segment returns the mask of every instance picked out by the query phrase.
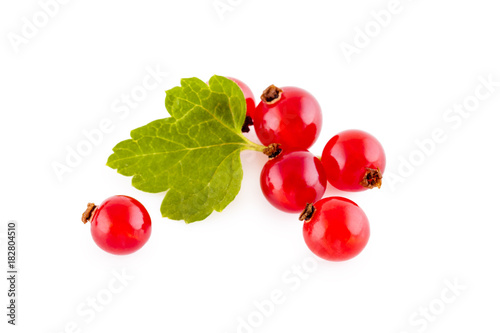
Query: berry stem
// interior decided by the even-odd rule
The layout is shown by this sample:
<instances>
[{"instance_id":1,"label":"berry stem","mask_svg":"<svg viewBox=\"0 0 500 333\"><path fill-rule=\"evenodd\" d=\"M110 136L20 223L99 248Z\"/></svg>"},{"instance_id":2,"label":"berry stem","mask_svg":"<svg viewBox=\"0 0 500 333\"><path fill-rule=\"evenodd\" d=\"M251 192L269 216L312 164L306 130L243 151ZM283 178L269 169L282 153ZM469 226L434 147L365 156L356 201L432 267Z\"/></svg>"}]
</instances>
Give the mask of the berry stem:
<instances>
[{"instance_id":1,"label":"berry stem","mask_svg":"<svg viewBox=\"0 0 500 333\"><path fill-rule=\"evenodd\" d=\"M281 154L282 150L281 145L276 143L273 143L268 146L267 147L253 142L246 138L247 137L241 136L245 140L246 144L247 142L246 149L261 152L263 153L271 159L276 157Z\"/></svg>"},{"instance_id":2,"label":"berry stem","mask_svg":"<svg viewBox=\"0 0 500 333\"><path fill-rule=\"evenodd\" d=\"M249 150L255 150L253 151L263 152L266 147L267 146L265 146L258 144L255 143L251 141L241 134L240 135L246 143L245 148Z\"/></svg>"}]
</instances>

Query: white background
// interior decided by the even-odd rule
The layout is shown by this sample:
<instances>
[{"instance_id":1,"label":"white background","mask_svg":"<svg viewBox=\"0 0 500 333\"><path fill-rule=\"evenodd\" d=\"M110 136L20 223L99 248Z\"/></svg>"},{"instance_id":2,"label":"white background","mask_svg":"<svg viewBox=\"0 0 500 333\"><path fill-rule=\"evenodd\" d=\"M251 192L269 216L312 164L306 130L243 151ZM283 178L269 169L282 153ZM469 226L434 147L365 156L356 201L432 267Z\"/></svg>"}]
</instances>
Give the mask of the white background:
<instances>
[{"instance_id":1,"label":"white background","mask_svg":"<svg viewBox=\"0 0 500 333\"><path fill-rule=\"evenodd\" d=\"M11 42L13 34L22 36L22 27L42 10L37 0L1 2L0 122L1 234L8 220L19 221L19 292L18 325L15 329L6 324L7 281L0 282L1 332L237 332L242 320L253 324L239 332L499 332L500 301L498 186L500 85L464 119L445 120L446 110L473 98L481 76L500 82L499 6L492 0L457 1L401 0L398 13L348 60L340 49L343 42L353 45L358 29L378 29L370 12L387 9L390 1L297 1L231 0L231 10L219 15L212 0L182 1L71 1L61 5L46 25L15 48ZM274 210L260 193L259 174L266 158L253 152L243 152L244 177L240 194L222 213L213 213L207 220L189 225L161 218L159 209L163 194L146 194L131 187L129 179L104 166L114 144L129 137L130 130L167 115L164 106L164 91L178 84L181 78L195 76L206 80L213 74L233 76L246 82L257 96L270 84L299 86L315 94L324 111L324 129L311 151L319 155L327 141L341 129L360 128L374 134L385 146L388 162L384 188L351 195L329 188L326 195L343 195L359 203L370 219L372 234L367 248L353 261L339 263L315 261L302 239L302 226L296 216ZM89 226L80 222L81 214L89 200L97 203L114 194L132 195L144 204L153 218L153 234L146 246L134 255L119 257L106 254L93 243ZM79 164L59 180L53 169L54 162L65 163L68 147L74 149L85 140L84 132L98 128L101 121L109 118L114 126ZM149 67L170 73L127 116L120 118L112 106L142 83ZM423 158L415 141L427 141L439 127L447 137ZM108 284L115 282L113 273L123 271L134 278L109 300ZM260 315L254 302L268 301L274 289L283 293L282 302ZM108 302L91 316L86 302L96 296ZM454 293L447 288L451 282L466 287ZM6 263L5 238L2 242L1 267ZM402 161L411 159L419 165L404 169ZM418 314L430 307L429 318ZM299 273L304 262L310 273Z\"/></svg>"}]
</instances>

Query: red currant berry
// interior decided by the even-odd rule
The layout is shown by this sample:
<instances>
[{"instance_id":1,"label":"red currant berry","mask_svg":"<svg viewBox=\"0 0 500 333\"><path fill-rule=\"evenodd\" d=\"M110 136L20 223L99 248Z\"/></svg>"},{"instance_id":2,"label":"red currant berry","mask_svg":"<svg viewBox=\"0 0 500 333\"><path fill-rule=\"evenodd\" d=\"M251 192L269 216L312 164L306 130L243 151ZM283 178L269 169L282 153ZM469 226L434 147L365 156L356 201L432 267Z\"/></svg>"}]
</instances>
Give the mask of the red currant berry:
<instances>
[{"instance_id":1,"label":"red currant berry","mask_svg":"<svg viewBox=\"0 0 500 333\"><path fill-rule=\"evenodd\" d=\"M322 115L320 106L316 99L309 93L302 89L294 87L285 87L281 89L271 84L263 93L261 97L261 101L255 110L254 125L257 135L262 144L267 145L273 143L277 143L288 149L308 149L316 140L320 132L322 124Z\"/></svg>"},{"instance_id":2,"label":"red currant berry","mask_svg":"<svg viewBox=\"0 0 500 333\"><path fill-rule=\"evenodd\" d=\"M121 195L117 195L104 200L100 206L89 203L87 209L82 216L82 221L85 223L90 221L91 225L91 234L96 244L102 249L107 252L118 255L123 255L132 253L138 250L146 243L150 236L151 232L151 219L146 209L140 202L133 198Z\"/></svg>"},{"instance_id":3,"label":"red currant berry","mask_svg":"<svg viewBox=\"0 0 500 333\"><path fill-rule=\"evenodd\" d=\"M342 261L351 259L360 253L365 247L369 239L370 233L369 223L367 217L361 208L355 203L348 199L340 197L329 197L320 200L313 205L309 204L301 215L300 219L305 221L303 227L303 234L305 242L311 251L321 258L332 261Z\"/></svg>"},{"instance_id":4,"label":"red currant berry","mask_svg":"<svg viewBox=\"0 0 500 333\"><path fill-rule=\"evenodd\" d=\"M255 99L253 94L249 87L246 84L239 80L231 77L226 77L229 79L235 82L243 92L246 102L247 109L245 122L241 131L246 133L250 131L249 126L253 125L253 121L255 110Z\"/></svg>"},{"instance_id":5,"label":"red currant berry","mask_svg":"<svg viewBox=\"0 0 500 333\"><path fill-rule=\"evenodd\" d=\"M235 82L239 87L242 91L246 100L247 108L247 116L249 116L253 118L255 109L255 99L253 94L249 87L246 84L239 80L231 77L226 77L229 79Z\"/></svg>"},{"instance_id":6,"label":"red currant berry","mask_svg":"<svg viewBox=\"0 0 500 333\"><path fill-rule=\"evenodd\" d=\"M328 180L335 188L345 191L361 191L375 187L380 188L382 180L382 175L385 169L386 161L385 153L379 141L370 134L360 130L346 130L334 136L326 145L323 151L321 160L327 174Z\"/></svg>"},{"instance_id":7,"label":"red currant berry","mask_svg":"<svg viewBox=\"0 0 500 333\"><path fill-rule=\"evenodd\" d=\"M302 211L306 204L315 202L321 198L325 191L327 183L326 175L320 161L314 155L307 151L292 151L294 152L282 153L267 162L262 169L260 180L262 192L266 198L272 205L281 210L287 212L298 212Z\"/></svg>"}]
</instances>

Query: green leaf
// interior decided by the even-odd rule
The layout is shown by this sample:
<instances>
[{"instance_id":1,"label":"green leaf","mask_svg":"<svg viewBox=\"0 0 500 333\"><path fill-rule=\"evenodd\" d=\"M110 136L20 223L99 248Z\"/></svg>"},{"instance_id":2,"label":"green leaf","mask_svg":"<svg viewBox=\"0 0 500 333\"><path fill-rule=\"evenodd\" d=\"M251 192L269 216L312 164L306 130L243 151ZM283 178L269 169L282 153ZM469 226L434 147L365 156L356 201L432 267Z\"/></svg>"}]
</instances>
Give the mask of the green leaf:
<instances>
[{"instance_id":1,"label":"green leaf","mask_svg":"<svg viewBox=\"0 0 500 333\"><path fill-rule=\"evenodd\" d=\"M222 76L213 76L207 84L196 78L183 79L180 86L167 91L165 105L171 117L154 121L131 132L131 139L120 142L113 149L114 153L108 158L107 165L126 176L133 176L132 185L142 191L154 193L167 191L161 206L162 216L177 220L183 220L188 223L203 220L215 210L220 212L235 198L239 191L243 174L240 158L240 151L247 149L262 151L264 147L250 142L240 132L246 116L246 105L242 90L232 81Z\"/></svg>"}]
</instances>

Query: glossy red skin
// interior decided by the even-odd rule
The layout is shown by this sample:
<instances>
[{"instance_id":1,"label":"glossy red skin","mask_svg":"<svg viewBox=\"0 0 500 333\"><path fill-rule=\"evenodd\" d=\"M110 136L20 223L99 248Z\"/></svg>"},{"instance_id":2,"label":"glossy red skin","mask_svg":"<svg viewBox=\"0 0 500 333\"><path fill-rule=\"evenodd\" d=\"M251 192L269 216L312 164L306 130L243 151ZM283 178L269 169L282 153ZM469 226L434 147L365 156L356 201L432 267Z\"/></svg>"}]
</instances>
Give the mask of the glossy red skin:
<instances>
[{"instance_id":1,"label":"glossy red skin","mask_svg":"<svg viewBox=\"0 0 500 333\"><path fill-rule=\"evenodd\" d=\"M91 221L91 234L96 244L105 251L117 255L123 255L132 253L140 249L146 243L150 236L151 232L151 219L146 209L140 202L133 198L127 196L117 195L104 200L100 206L96 209Z\"/></svg>"},{"instance_id":2,"label":"glossy red skin","mask_svg":"<svg viewBox=\"0 0 500 333\"><path fill-rule=\"evenodd\" d=\"M272 143L279 143L284 147L290 149L308 149L316 140L319 135L322 125L322 114L320 106L316 99L309 93L302 89L294 87L284 87L280 101L273 104L268 104L262 101L258 105L255 111L254 126L258 137L262 144L269 145Z\"/></svg>"},{"instance_id":3,"label":"glossy red skin","mask_svg":"<svg viewBox=\"0 0 500 333\"><path fill-rule=\"evenodd\" d=\"M260 178L261 188L264 195L269 202L275 207L283 211L292 213L303 211L307 203L313 203L322 198L325 191L327 183L326 175L319 159L307 151L294 151L289 153L282 153L277 157L268 161L264 166Z\"/></svg>"},{"instance_id":4,"label":"glossy red skin","mask_svg":"<svg viewBox=\"0 0 500 333\"><path fill-rule=\"evenodd\" d=\"M314 204L315 211L312 217L309 221L304 222L303 229L303 234L305 242L312 252L323 259L333 261L343 261L351 259L359 254L365 247L369 239L370 233L369 223L367 217L361 208L355 203L348 199L340 197L329 197L321 200Z\"/></svg>"},{"instance_id":5,"label":"glossy red skin","mask_svg":"<svg viewBox=\"0 0 500 333\"><path fill-rule=\"evenodd\" d=\"M386 157L382 146L378 140L370 134L360 130L346 130L334 136L326 145L323 151L321 161L327 174L328 180L331 185L340 190L353 192L362 191L368 189L360 184L366 172L366 168L379 169L383 174L386 164Z\"/></svg>"},{"instance_id":6,"label":"glossy red skin","mask_svg":"<svg viewBox=\"0 0 500 333\"><path fill-rule=\"evenodd\" d=\"M251 117L253 119L255 111L255 99L253 94L249 87L246 84L239 80L231 77L226 77L229 79L235 82L239 87L242 91L244 95L246 101L247 109L246 115Z\"/></svg>"}]
</instances>

